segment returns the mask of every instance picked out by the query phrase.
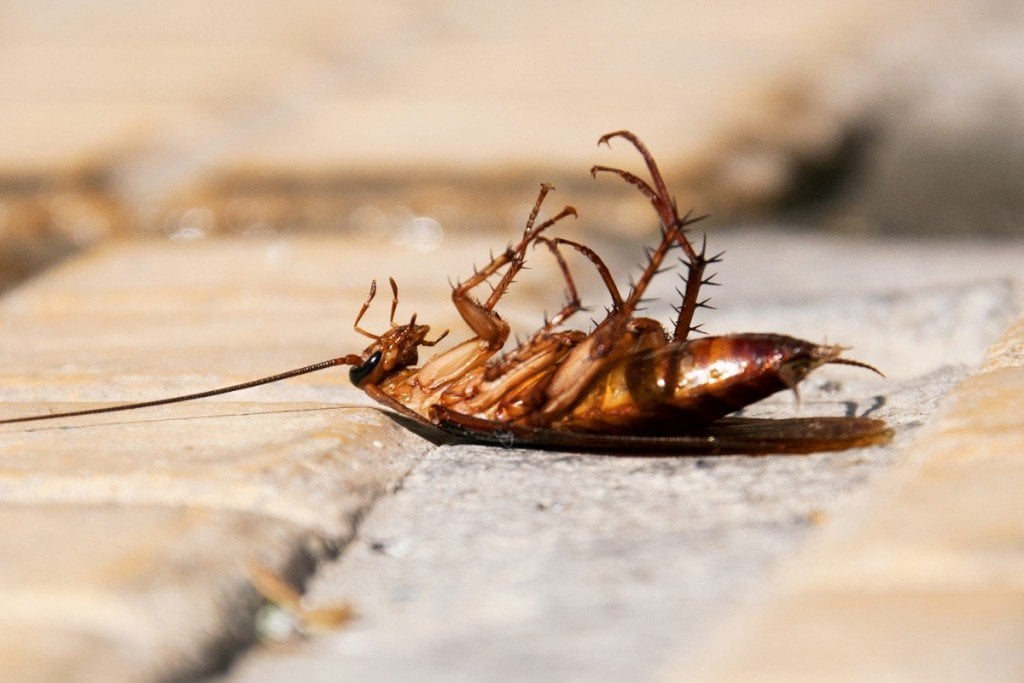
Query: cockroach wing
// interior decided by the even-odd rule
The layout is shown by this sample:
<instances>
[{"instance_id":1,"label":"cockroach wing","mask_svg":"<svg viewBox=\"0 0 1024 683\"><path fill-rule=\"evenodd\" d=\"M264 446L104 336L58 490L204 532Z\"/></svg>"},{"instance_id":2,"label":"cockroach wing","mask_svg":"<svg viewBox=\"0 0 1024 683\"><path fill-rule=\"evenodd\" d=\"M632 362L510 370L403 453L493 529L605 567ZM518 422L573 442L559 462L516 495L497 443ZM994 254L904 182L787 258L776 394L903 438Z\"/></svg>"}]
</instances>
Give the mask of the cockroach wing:
<instances>
[{"instance_id":1,"label":"cockroach wing","mask_svg":"<svg viewBox=\"0 0 1024 683\"><path fill-rule=\"evenodd\" d=\"M511 447L613 453L626 456L663 455L690 456L725 454L767 455L772 454L802 454L839 450L883 444L891 439L892 431L883 420L863 417L818 417L775 419L749 418L722 418L691 434L666 436L643 436L620 434L584 433L494 422L457 413L436 405L433 410L439 427L450 434L476 442Z\"/></svg>"}]
</instances>

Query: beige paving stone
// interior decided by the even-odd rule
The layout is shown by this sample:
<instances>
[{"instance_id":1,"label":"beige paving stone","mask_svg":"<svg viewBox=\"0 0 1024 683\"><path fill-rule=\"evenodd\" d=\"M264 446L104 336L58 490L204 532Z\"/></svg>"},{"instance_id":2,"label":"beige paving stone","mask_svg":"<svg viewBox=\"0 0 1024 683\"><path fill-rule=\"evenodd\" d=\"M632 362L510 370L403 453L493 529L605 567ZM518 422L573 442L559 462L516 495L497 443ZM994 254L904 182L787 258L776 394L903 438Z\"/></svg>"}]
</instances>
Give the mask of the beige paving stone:
<instances>
[{"instance_id":1,"label":"beige paving stone","mask_svg":"<svg viewBox=\"0 0 1024 683\"><path fill-rule=\"evenodd\" d=\"M284 393L253 392L217 401L174 405L138 412L0 427L0 523L10 530L0 541L0 600L0 671L17 673L15 680L140 680L211 669L252 635L252 614L258 604L244 566L255 559L298 580L309 570L309 560L350 536L358 519L377 496L395 484L431 445L370 407L340 373L280 387ZM281 243L234 241L193 246L164 243L110 245L19 290L3 302L2 382L0 410L5 415L51 412L199 390L257 375L251 365L266 363L266 373L328 357L337 331L349 328L367 285L362 272L351 272L338 283L332 263L340 254L316 241L298 247L304 268L282 266ZM323 310L340 314L321 331ZM347 338L345 353L365 342Z\"/></svg>"},{"instance_id":2,"label":"beige paving stone","mask_svg":"<svg viewBox=\"0 0 1024 683\"><path fill-rule=\"evenodd\" d=\"M774 11L752 13L747 3L730 0L714 8L660 1L634 13L613 2L565 6L481 4L470 11L451 1L424 7L377 1L347 6L314 1L297 10L269 5L256 10L229 3L184 3L168 9L152 5L127 13L101 3L82 8L8 8L4 29L6 51L0 61L0 88L9 102L5 117L19 134L0 147L0 168L31 168L121 155L129 167L116 171L122 183L139 191L165 192L168 179L193 181L192 172L212 166L285 165L305 171L319 167L466 163L489 166L581 154L565 132L576 131L589 144L600 131L644 119L652 136L692 146L720 116L720 109L753 82L809 54L833 54L856 35L872 32L871 22L884 5L843 9L803 0ZM678 125L681 112L691 125Z\"/></svg>"},{"instance_id":3,"label":"beige paving stone","mask_svg":"<svg viewBox=\"0 0 1024 683\"><path fill-rule=\"evenodd\" d=\"M767 83L818 69L852 47L889 33L892 15L917 8L917 0L843 7L802 0L753 12L747 2L732 0L714 5L657 1L636 12L611 2L560 5L483 3L469 10L455 2L412 5L381 0L354 4L312 2L301 8L265 6L257 10L228 2L176 4L172 10L147 3L127 13L101 3L72 8L22 6L8 8L1 23L5 49L0 56L0 118L7 132L0 144L0 177L34 190L0 193L19 215L23 204L45 216L44 226L73 245L91 243L110 233L163 230L164 217L198 205L215 209L217 230L233 231L239 207L276 228L336 228L337 216L358 210L367 200L439 214L476 201L465 213L503 216L515 204L505 196L525 170L547 169L554 181L594 163L593 144L600 133L625 127L639 130L671 170L709 149L709 141L743 122ZM50 203L63 197L90 198L96 191L114 204L113 210L68 221ZM437 198L437 184L461 201ZM253 198L253 185L271 189Z\"/></svg>"},{"instance_id":4,"label":"beige paving stone","mask_svg":"<svg viewBox=\"0 0 1024 683\"><path fill-rule=\"evenodd\" d=\"M355 14L328 3L309 4L302 13L283 7L243 7L226 3L181 3L170 9L151 4L126 12L115 5L100 3L87 6L39 6L9 7L4 10L4 56L0 60L0 89L6 97L1 111L9 134L0 148L0 169L10 172L59 169L85 163L111 164L144 150L166 147L172 140L224 131L223 117L235 122L241 109L318 63L317 49L337 42L352 48L372 35L374 9L365 3L363 11Z\"/></svg>"},{"instance_id":5,"label":"beige paving stone","mask_svg":"<svg viewBox=\"0 0 1024 683\"><path fill-rule=\"evenodd\" d=\"M488 246L457 238L426 258L421 250L394 244L391 239L284 238L280 239L210 240L187 243L136 242L114 243L67 264L48 276L12 292L0 307L0 371L8 400L134 400L229 384L361 350L369 341L352 331L352 322L373 278L383 285L391 274L401 283L398 316L417 314L440 330L450 327L457 334L465 332L451 305L447 277L468 272L471 263L485 260ZM333 401L332 395L348 392L347 401L362 395L352 391L343 370L336 369L248 394ZM373 330L387 324L388 294L382 294L364 321ZM543 283L521 289L522 297L541 291ZM322 393L310 393L308 387L324 387ZM555 292L551 307L561 302Z\"/></svg>"},{"instance_id":6,"label":"beige paving stone","mask_svg":"<svg viewBox=\"0 0 1024 683\"><path fill-rule=\"evenodd\" d=\"M1021 644L1024 640L1024 526L1021 522L1021 492L1024 486L1024 368L1020 364L1024 325L1016 324L993 346L981 372L965 381L951 396L939 418L908 448L903 462L862 505L861 513L850 517L789 565L768 597L723 629L720 640L708 662L704 680L839 681L870 680L1020 680L1024 673ZM672 678L689 679L691 671L681 671Z\"/></svg>"},{"instance_id":7,"label":"beige paving stone","mask_svg":"<svg viewBox=\"0 0 1024 683\"><path fill-rule=\"evenodd\" d=\"M242 624L258 599L248 582L245 563L258 560L286 571L313 539L304 527L256 515L207 510L197 506L47 505L5 505L0 506L0 521L6 530L0 542L3 609L0 613L0 668L6 681L75 681L146 680L178 672L208 669L226 655L222 651L249 637Z\"/></svg>"},{"instance_id":8,"label":"beige paving stone","mask_svg":"<svg viewBox=\"0 0 1024 683\"><path fill-rule=\"evenodd\" d=\"M119 503L127 505L153 504L242 511L291 522L335 537L349 531L350 516L410 466L409 454L425 446L376 410L361 408L334 408L299 403L217 404L152 410L129 417L81 418L54 426L10 426L2 432L3 471L0 475L0 500L13 503Z\"/></svg>"}]
</instances>

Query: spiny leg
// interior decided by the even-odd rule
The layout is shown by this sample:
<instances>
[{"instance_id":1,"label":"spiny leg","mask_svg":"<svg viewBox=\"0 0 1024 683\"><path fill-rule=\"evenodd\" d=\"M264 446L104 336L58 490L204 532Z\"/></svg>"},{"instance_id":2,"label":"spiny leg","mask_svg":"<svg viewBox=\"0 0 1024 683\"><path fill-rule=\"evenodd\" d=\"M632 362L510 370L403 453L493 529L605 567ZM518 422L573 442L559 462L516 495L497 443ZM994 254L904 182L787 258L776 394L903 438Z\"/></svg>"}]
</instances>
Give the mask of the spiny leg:
<instances>
[{"instance_id":1,"label":"spiny leg","mask_svg":"<svg viewBox=\"0 0 1024 683\"><path fill-rule=\"evenodd\" d=\"M567 216L576 216L574 207L567 206L555 216L535 226L543 199L553 187L543 183L539 194L519 243L506 249L483 268L476 270L470 278L454 287L452 295L453 302L460 314L476 336L486 341L491 348L500 348L507 338L509 330L507 324L493 310L497 303L507 290L516 275L524 266L526 248L545 230ZM509 266L485 303L480 303L470 296L469 291L506 266Z\"/></svg>"},{"instance_id":2,"label":"spiny leg","mask_svg":"<svg viewBox=\"0 0 1024 683\"><path fill-rule=\"evenodd\" d=\"M714 274L705 278L704 274L708 265L720 262L724 252L720 252L711 257L706 255L706 238L702 241L701 250L692 257L688 255L686 259L680 259L687 268L687 273L685 277L686 284L682 296L682 301L677 310L677 317L672 341L685 341L691 332L699 331L703 324L693 325L693 318L698 308L713 308L708 304L710 298L698 299L701 286L714 286L719 283L713 281ZM691 220L683 219L683 225L689 225L705 217L702 216Z\"/></svg>"},{"instance_id":3,"label":"spiny leg","mask_svg":"<svg viewBox=\"0 0 1024 683\"><path fill-rule=\"evenodd\" d=\"M582 254L593 263L606 287L612 300L612 312L617 311L623 307L623 300L609 269L600 256L592 249L580 243L567 239L558 237L550 240L542 238L554 250L554 245L564 244L572 247Z\"/></svg>"},{"instance_id":4,"label":"spiny leg","mask_svg":"<svg viewBox=\"0 0 1024 683\"><path fill-rule=\"evenodd\" d=\"M706 254L706 241L698 253L685 234L685 228L705 216L690 219L688 214L680 219L676 204L670 195L659 168L651 153L634 133L623 130L606 134L599 139L599 144L609 144L609 140L615 137L622 137L632 144L641 155L651 175L653 186L630 172L606 166L594 166L590 173L605 172L613 173L640 190L652 203L663 225L663 239L659 247L648 254L648 265L632 289L626 303L630 310L637 305L650 281L657 272L665 256L674 243L682 248L686 256L683 262L687 267L686 285L679 308L673 336L673 341L682 341L695 329L692 323L697 307L707 306L707 299L702 301L698 299L700 287L705 284L712 285L711 278L703 278L707 265L719 261L721 254L709 258Z\"/></svg>"},{"instance_id":5,"label":"spiny leg","mask_svg":"<svg viewBox=\"0 0 1024 683\"><path fill-rule=\"evenodd\" d=\"M619 169L603 166L596 166L591 169L591 174L595 176L597 172L609 172L617 174L629 183L641 190L654 206L665 227L669 227L678 221L678 215L674 201L669 193L659 168L651 153L646 146L636 135L629 131L623 130L606 134L599 138L598 145L603 144L610 147L610 139L617 137L621 137L631 143L643 158L650 174L653 186L632 173Z\"/></svg>"},{"instance_id":6,"label":"spiny leg","mask_svg":"<svg viewBox=\"0 0 1024 683\"><path fill-rule=\"evenodd\" d=\"M627 130L620 130L603 135L599 138L598 145L603 144L610 147L609 141L613 138L620 137L630 142L641 155L646 164L654 184L655 194L659 197L669 200L670 196L662 175L653 156L643 142L633 133Z\"/></svg>"},{"instance_id":7,"label":"spiny leg","mask_svg":"<svg viewBox=\"0 0 1024 683\"><path fill-rule=\"evenodd\" d=\"M549 184L542 184L538 198L527 221L523 236L518 244L509 246L496 257L492 257L491 261L486 266L474 270L473 274L463 282L457 283L453 290L453 298L459 298L468 297L469 291L486 280L507 264L518 262L518 268L514 267L509 271L521 269L525 250L528 245L536 236L540 230L534 230L534 224L544 198L552 188ZM507 272L486 303L481 306L491 311L510 283ZM559 216L570 210L575 216L575 211L567 206ZM545 228L554 222L547 221L540 227Z\"/></svg>"},{"instance_id":8,"label":"spiny leg","mask_svg":"<svg viewBox=\"0 0 1024 683\"><path fill-rule=\"evenodd\" d=\"M511 265L495 287L485 305L491 311L525 264L525 252L530 243L537 239L542 232L567 216L577 217L576 210L570 206L565 206L558 214L536 226L534 225L544 198L553 187L547 184L542 184L540 193L528 219L521 242L512 250L513 254L510 260Z\"/></svg>"},{"instance_id":9,"label":"spiny leg","mask_svg":"<svg viewBox=\"0 0 1024 683\"><path fill-rule=\"evenodd\" d=\"M602 172L615 174L638 189L647 197L654 207L664 225L670 225L674 220L674 215L671 206L666 207L662 197L643 179L628 171L603 165L593 165L590 170L591 176L596 178L598 173Z\"/></svg>"},{"instance_id":10,"label":"spiny leg","mask_svg":"<svg viewBox=\"0 0 1024 683\"><path fill-rule=\"evenodd\" d=\"M537 337L550 331L564 322L575 313L582 309L582 304L575 284L565 259L558 248L557 241L543 237L538 237L535 243L544 243L549 249L556 260L563 275L567 290L567 302L561 311L551 318L546 320L544 325L532 336Z\"/></svg>"},{"instance_id":11,"label":"spiny leg","mask_svg":"<svg viewBox=\"0 0 1024 683\"><path fill-rule=\"evenodd\" d=\"M545 317L545 323L525 340L518 343L516 348L505 355L491 362L486 378L490 380L500 376L517 361L533 353L535 343L563 323L574 314L583 309L581 300L567 263L560 250L554 240L539 235L534 243L544 243L551 251L563 275L567 290L567 302L557 314L550 318Z\"/></svg>"}]
</instances>

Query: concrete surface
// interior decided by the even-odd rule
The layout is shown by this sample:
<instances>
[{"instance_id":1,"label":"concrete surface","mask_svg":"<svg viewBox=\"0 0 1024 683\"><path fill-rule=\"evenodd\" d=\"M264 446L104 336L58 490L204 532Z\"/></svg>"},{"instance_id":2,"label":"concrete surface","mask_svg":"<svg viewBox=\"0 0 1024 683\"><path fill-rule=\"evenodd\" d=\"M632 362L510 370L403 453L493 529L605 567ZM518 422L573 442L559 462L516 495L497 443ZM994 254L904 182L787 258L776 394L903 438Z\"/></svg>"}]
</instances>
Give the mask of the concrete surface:
<instances>
[{"instance_id":1,"label":"concrete surface","mask_svg":"<svg viewBox=\"0 0 1024 683\"><path fill-rule=\"evenodd\" d=\"M963 680L1016 681L1024 677L1024 656L1018 646L1024 637L1024 588L1022 584L1024 530L1018 512L1024 475L1024 401L1021 390L1024 385L1024 325L1016 324L991 349L981 371L964 382L908 451L908 456L865 497L857 514L827 530L807 551L787 561L778 581L757 600L757 604L720 629L721 640L700 677L712 681L815 681L902 680L935 681ZM677 668L673 679L690 680L690 666Z\"/></svg>"},{"instance_id":2,"label":"concrete surface","mask_svg":"<svg viewBox=\"0 0 1024 683\"><path fill-rule=\"evenodd\" d=\"M283 677L446 680L615 680L653 677L671 662L695 662L716 629L759 592L783 560L816 536L818 526L847 516L847 501L915 452L900 455L952 386L981 362L984 349L1024 311L1013 248L961 247L955 270L942 267L947 250L879 243L843 248L799 234L739 232L711 237L729 247L736 270L723 263L721 295L707 318L712 331L772 329L851 345L859 357L892 373L887 380L848 367L822 370L801 387L801 403L784 394L749 410L750 415L874 413L898 427L892 447L804 457L621 458L435 445L397 426L348 386L343 373L326 373L211 401L64 422L5 426L0 434L4 511L21 531L6 538L4 638L5 666L25 679L163 678L214 670L235 658L232 680L279 680ZM483 245L455 239L427 258L408 246L299 239L112 244L10 294L1 305L0 369L4 415L193 391L311 362L363 346L348 327L371 274L402 273L400 315L418 310L421 320L462 331L446 298L446 276L465 271ZM255 635L258 598L243 568L254 559L298 582L318 566L307 600L311 606L351 601L360 616L348 626L307 640L239 651ZM505 311L518 326L536 323L541 301L559 304L541 265L520 282ZM743 282L751 253L778 253L829 266L820 293L810 285L821 268L794 269L785 258L767 259ZM384 324L383 306L371 310L370 328ZM908 279L896 288L893 270L904 268ZM597 299L596 283L585 283L586 298ZM788 290L783 272L798 273Z\"/></svg>"}]
</instances>

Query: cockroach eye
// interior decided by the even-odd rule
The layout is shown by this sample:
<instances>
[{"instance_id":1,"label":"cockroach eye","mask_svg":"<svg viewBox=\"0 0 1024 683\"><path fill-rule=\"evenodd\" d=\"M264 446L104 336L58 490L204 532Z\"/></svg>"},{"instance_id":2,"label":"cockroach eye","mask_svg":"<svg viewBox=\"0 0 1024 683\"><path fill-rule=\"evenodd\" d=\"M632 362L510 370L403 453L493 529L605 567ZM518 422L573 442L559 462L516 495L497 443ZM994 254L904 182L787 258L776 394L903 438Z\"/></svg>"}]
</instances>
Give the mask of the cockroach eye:
<instances>
[{"instance_id":1,"label":"cockroach eye","mask_svg":"<svg viewBox=\"0 0 1024 683\"><path fill-rule=\"evenodd\" d=\"M350 381L357 386L371 374L381 361L382 356L382 352L378 350L369 357L363 364L351 368L349 372Z\"/></svg>"}]
</instances>

